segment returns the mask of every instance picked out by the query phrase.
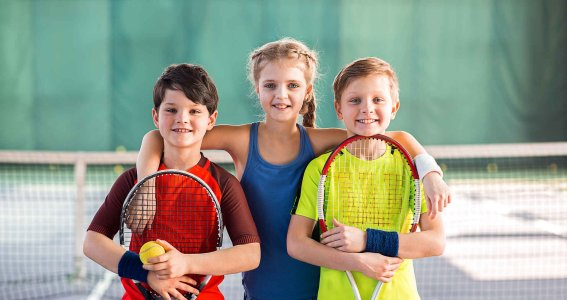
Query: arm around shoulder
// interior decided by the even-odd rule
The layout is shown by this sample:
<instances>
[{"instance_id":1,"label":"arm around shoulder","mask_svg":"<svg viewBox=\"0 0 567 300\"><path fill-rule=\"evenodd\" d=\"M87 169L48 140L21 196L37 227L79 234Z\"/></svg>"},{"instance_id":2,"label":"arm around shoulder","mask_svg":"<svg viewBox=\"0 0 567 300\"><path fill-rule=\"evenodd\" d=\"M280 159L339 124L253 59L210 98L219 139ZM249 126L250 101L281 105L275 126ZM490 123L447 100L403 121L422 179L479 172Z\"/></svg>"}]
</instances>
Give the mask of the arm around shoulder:
<instances>
[{"instance_id":1,"label":"arm around shoulder","mask_svg":"<svg viewBox=\"0 0 567 300\"><path fill-rule=\"evenodd\" d=\"M250 133L250 124L245 124L243 125L217 125L205 135L202 143L201 148L205 150L223 150L229 153L232 158L236 168L236 172L239 178L241 176L245 166L247 158Z\"/></svg>"},{"instance_id":2,"label":"arm around shoulder","mask_svg":"<svg viewBox=\"0 0 567 300\"><path fill-rule=\"evenodd\" d=\"M403 131L388 131L385 135L392 138L400 143L408 152L412 157L416 157L417 155L427 153L425 149L410 133Z\"/></svg>"},{"instance_id":3,"label":"arm around shoulder","mask_svg":"<svg viewBox=\"0 0 567 300\"><path fill-rule=\"evenodd\" d=\"M137 171L137 177L141 179L157 171L159 167L164 146L163 143L163 139L160 134L158 130L152 130L144 135L140 148L137 159L136 163Z\"/></svg>"},{"instance_id":4,"label":"arm around shoulder","mask_svg":"<svg viewBox=\"0 0 567 300\"><path fill-rule=\"evenodd\" d=\"M415 160L415 163L419 176L423 183L424 190L429 213L428 214L434 219L439 211L443 211L443 208L447 206L451 201L451 192L448 186L442 178L443 173L433 157L426 152L424 147L409 133L402 131L396 131L392 132L387 132L386 135L398 141L409 153Z\"/></svg>"},{"instance_id":5,"label":"arm around shoulder","mask_svg":"<svg viewBox=\"0 0 567 300\"><path fill-rule=\"evenodd\" d=\"M242 125L217 125L212 129L206 133L202 143L202 149L209 150L224 150L232 154L240 148L243 143L243 139L249 134L250 124L246 124Z\"/></svg>"},{"instance_id":6,"label":"arm around shoulder","mask_svg":"<svg viewBox=\"0 0 567 300\"><path fill-rule=\"evenodd\" d=\"M347 138L346 130L337 128L306 128L308 134L315 154L317 156L323 153L332 149L338 145Z\"/></svg>"}]
</instances>

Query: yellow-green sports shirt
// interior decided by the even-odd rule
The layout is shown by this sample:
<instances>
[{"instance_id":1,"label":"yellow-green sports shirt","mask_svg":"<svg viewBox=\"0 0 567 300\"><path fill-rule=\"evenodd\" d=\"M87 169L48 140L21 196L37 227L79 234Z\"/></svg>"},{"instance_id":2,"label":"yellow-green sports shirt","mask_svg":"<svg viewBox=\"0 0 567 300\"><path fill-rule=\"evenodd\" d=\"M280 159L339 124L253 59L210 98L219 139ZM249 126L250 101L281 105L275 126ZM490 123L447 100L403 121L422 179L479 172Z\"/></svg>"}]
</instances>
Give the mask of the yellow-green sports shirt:
<instances>
[{"instance_id":1,"label":"yellow-green sports shirt","mask_svg":"<svg viewBox=\"0 0 567 300\"><path fill-rule=\"evenodd\" d=\"M317 220L317 195L318 185L323 167L330 153L319 156L311 161L305 171L301 188L301 195L294 214ZM406 258L396 272L390 283L383 284L377 299L420 299L417 289L412 260ZM355 299L345 272L321 267L318 299ZM357 173L364 173L365 166L376 168L373 164L377 163L388 168L390 173L402 172L402 167L394 165L401 161L396 156L400 153L388 151L376 160L361 163L359 159L353 156L347 151L343 151L343 156L335 159L358 160L356 167ZM378 281L369 278L358 272L352 272L359 289L362 299L370 299ZM358 175L356 179L347 177L340 179L342 183L356 184L361 179ZM406 220L403 231L407 232L411 222L411 211L409 211ZM421 213L425 213L427 209L422 195ZM361 209L367 209L364 204L366 196L361 198ZM339 222L346 221L339 218ZM388 174L392 177L397 174ZM327 207L327 211L333 208ZM366 228L358 228L364 230Z\"/></svg>"}]
</instances>

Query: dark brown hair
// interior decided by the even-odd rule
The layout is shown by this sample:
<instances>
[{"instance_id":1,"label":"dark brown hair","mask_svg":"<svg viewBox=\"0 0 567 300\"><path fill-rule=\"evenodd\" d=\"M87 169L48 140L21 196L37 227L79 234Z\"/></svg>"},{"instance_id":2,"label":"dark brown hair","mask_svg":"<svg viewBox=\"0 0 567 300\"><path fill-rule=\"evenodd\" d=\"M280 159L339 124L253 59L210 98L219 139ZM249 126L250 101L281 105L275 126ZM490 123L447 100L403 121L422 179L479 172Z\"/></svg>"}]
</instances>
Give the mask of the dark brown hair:
<instances>
[{"instance_id":1,"label":"dark brown hair","mask_svg":"<svg viewBox=\"0 0 567 300\"><path fill-rule=\"evenodd\" d=\"M218 95L216 87L212 79L202 67L190 64L175 64L167 67L154 85L153 100L156 111L164 100L166 90L175 90L182 91L188 99L195 103L205 105L210 115L217 110L218 100Z\"/></svg>"}]
</instances>

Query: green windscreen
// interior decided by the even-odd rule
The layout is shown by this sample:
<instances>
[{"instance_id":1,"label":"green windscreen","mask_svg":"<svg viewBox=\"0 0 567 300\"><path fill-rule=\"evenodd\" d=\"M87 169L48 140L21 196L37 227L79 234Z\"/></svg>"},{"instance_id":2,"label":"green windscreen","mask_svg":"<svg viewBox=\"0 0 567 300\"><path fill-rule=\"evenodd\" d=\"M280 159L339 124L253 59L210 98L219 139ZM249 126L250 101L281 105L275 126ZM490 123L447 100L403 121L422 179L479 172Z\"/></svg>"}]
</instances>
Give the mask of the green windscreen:
<instances>
[{"instance_id":1,"label":"green windscreen","mask_svg":"<svg viewBox=\"0 0 567 300\"><path fill-rule=\"evenodd\" d=\"M318 101L317 124L323 127L341 127L333 108L332 81L337 72L346 64L360 57L377 56L393 64L399 78L401 109L389 129L410 131L422 144L460 144L558 141L567 139L567 100L567 60L563 50L567 48L567 2L561 0L537 1L468 0L398 1L322 1L232 1L226 0L204 1L165 0L161 1L132 1L5 0L0 2L0 111L0 148L38 150L113 150L124 147L129 150L137 150L143 134L154 127L151 118L153 84L167 65L184 62L203 65L215 80L220 96L218 123L239 124L261 120L263 115L251 84L247 80L246 64L249 53L262 44L288 36L301 40L319 53L319 76L315 86Z\"/></svg>"}]
</instances>

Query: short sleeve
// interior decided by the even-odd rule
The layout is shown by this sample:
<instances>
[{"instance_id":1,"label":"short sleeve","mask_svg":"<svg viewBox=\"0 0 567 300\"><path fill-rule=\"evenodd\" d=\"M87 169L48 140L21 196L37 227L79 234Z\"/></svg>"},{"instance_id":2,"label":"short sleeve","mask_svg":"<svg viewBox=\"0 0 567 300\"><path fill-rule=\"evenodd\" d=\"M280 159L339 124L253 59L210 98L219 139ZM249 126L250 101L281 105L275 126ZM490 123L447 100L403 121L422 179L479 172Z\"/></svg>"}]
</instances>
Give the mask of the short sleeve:
<instances>
[{"instance_id":1,"label":"short sleeve","mask_svg":"<svg viewBox=\"0 0 567 300\"><path fill-rule=\"evenodd\" d=\"M213 167L218 169L216 173L219 175L220 188L222 193L221 206L222 213L225 226L233 244L236 245L261 242L244 193L239 181L235 177L216 165Z\"/></svg>"},{"instance_id":2,"label":"short sleeve","mask_svg":"<svg viewBox=\"0 0 567 300\"><path fill-rule=\"evenodd\" d=\"M111 239L112 239L119 230L120 226L120 216L123 204L131 188L135 185L136 177L136 169L131 169L126 171L118 177L104 201L94 216L92 221L87 230L94 231L104 235Z\"/></svg>"}]
</instances>

